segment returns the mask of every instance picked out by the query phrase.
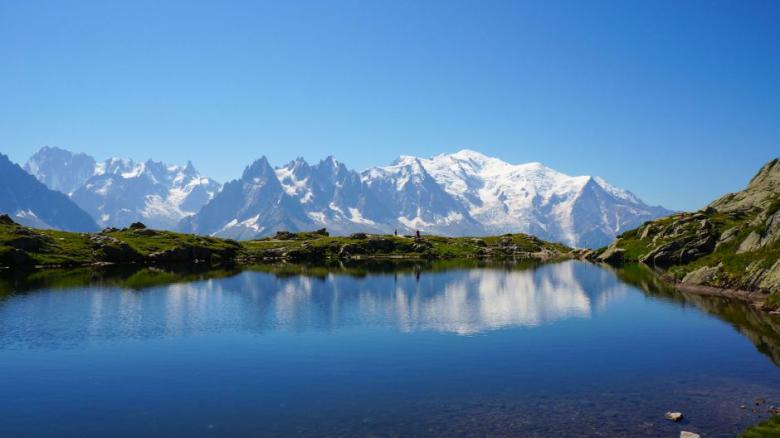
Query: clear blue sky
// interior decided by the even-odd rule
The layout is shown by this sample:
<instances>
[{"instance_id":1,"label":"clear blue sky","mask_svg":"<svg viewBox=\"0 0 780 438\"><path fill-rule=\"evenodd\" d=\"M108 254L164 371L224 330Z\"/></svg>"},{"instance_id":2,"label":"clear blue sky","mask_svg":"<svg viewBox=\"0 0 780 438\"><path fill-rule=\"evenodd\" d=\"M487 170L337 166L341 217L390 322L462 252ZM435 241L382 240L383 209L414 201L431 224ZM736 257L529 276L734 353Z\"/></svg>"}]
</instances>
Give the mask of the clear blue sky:
<instances>
[{"instance_id":1,"label":"clear blue sky","mask_svg":"<svg viewBox=\"0 0 780 438\"><path fill-rule=\"evenodd\" d=\"M513 162L539 161L568 174L597 174L653 203L677 209L696 209L722 193L741 188L761 164L780 154L780 1L736 1L408 1L221 2L169 1L0 1L0 151L21 163L44 144L90 153L100 159L113 155L181 163L190 158L200 170L223 181L235 178L250 161L265 154L277 165L301 155L312 162L331 154L355 169L391 162L398 154L429 155L469 148Z\"/></svg>"}]
</instances>

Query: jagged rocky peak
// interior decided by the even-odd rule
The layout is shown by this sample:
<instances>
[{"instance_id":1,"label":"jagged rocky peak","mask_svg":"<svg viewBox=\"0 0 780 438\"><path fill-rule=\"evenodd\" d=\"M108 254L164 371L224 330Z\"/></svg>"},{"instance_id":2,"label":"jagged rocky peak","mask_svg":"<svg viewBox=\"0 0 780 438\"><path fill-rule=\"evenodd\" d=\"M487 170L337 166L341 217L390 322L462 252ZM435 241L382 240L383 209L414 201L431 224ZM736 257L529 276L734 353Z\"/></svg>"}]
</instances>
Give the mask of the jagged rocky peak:
<instances>
[{"instance_id":1,"label":"jagged rocky peak","mask_svg":"<svg viewBox=\"0 0 780 438\"><path fill-rule=\"evenodd\" d=\"M780 196L780 158L775 158L764 165L750 181L746 189L742 191L728 194L710 204L710 207L723 212L743 210L748 210L754 208L766 209Z\"/></svg>"},{"instance_id":2,"label":"jagged rocky peak","mask_svg":"<svg viewBox=\"0 0 780 438\"><path fill-rule=\"evenodd\" d=\"M45 147L36 153L26 164L28 171L51 188L59 188L88 213L102 226L124 227L134 221L142 221L155 228L173 229L182 217L196 213L221 187L217 182L199 174L190 161L184 166L168 164L150 159L144 162L136 162L131 159L114 157L98 162L84 154L77 154L61 149ZM80 173L72 170L76 162L80 163ZM67 180L70 186L62 185Z\"/></svg>"},{"instance_id":3,"label":"jagged rocky peak","mask_svg":"<svg viewBox=\"0 0 780 438\"><path fill-rule=\"evenodd\" d=\"M330 156L310 165L302 156L274 169L265 156L247 166L239 180L229 183L229 188L208 211L182 225L183 229L209 234L217 232L221 235L247 237L266 234L283 226L308 228L325 226L334 233L413 231L450 235L479 235L521 232L575 246L604 246L618 233L670 212L660 207L649 207L631 193L615 187L598 177L569 176L536 162L513 164L466 148L454 153L425 158L403 155L387 166L374 167L359 173ZM96 164L84 184L72 192L72 198L104 226L122 226L140 220L156 228L171 228L174 222L196 213L214 198L220 189L216 182L200 175L190 161L184 166L169 165L151 160L139 163L119 157Z\"/></svg>"},{"instance_id":4,"label":"jagged rocky peak","mask_svg":"<svg viewBox=\"0 0 780 438\"><path fill-rule=\"evenodd\" d=\"M30 158L24 166L24 170L34 176L41 182L51 189L68 194L76 190L95 173L95 160L91 156L81 153L73 153L67 150L56 147L44 146Z\"/></svg>"},{"instance_id":5,"label":"jagged rocky peak","mask_svg":"<svg viewBox=\"0 0 780 438\"><path fill-rule=\"evenodd\" d=\"M424 232L449 235L479 235L522 232L576 246L604 246L618 233L670 212L660 207L648 207L630 192L613 187L600 178L584 176L571 177L536 162L513 164L467 149L451 154L441 154L427 159L404 154L387 166L372 167L358 174L330 156L311 166L301 157L271 171L267 159L261 158L246 169L243 179L252 183L240 190L235 186L221 198L255 202L260 186L267 197L288 210L282 212L279 207L261 209L264 214L279 218L287 216L297 218L293 222L309 226L326 227L335 234L347 234L358 231L371 232L412 232L417 229ZM213 233L216 225L219 233L227 235L234 231L244 238L251 229L267 234L273 225L261 217L240 217L229 209L224 211L210 210L210 219L191 223L212 224L206 232ZM285 196L271 195L268 189L277 185ZM308 220L303 220L298 209L302 209Z\"/></svg>"},{"instance_id":6,"label":"jagged rocky peak","mask_svg":"<svg viewBox=\"0 0 780 438\"><path fill-rule=\"evenodd\" d=\"M274 173L274 170L271 166L266 156L262 156L262 157L256 160L246 167L242 175L242 179L250 179L255 178L266 177Z\"/></svg>"}]
</instances>

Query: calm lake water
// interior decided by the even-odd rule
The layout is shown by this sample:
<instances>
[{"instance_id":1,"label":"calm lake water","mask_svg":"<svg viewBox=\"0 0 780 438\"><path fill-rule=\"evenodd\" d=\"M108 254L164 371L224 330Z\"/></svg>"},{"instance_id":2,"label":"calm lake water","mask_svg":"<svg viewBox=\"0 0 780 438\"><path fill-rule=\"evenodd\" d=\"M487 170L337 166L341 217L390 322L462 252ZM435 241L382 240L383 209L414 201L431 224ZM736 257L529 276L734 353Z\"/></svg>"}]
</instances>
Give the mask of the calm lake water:
<instances>
[{"instance_id":1,"label":"calm lake water","mask_svg":"<svg viewBox=\"0 0 780 438\"><path fill-rule=\"evenodd\" d=\"M713 436L731 436L766 417L768 406L780 404L780 322L735 301L684 295L661 285L638 266L615 272L577 261L536 266L387 265L318 267L267 266L241 272L176 273L145 270L131 272L62 271L0 278L0 436L136 436L149 435L331 436L490 435L543 436L678 436L681 429ZM678 424L663 419L666 410L681 410L687 419Z\"/></svg>"}]
</instances>

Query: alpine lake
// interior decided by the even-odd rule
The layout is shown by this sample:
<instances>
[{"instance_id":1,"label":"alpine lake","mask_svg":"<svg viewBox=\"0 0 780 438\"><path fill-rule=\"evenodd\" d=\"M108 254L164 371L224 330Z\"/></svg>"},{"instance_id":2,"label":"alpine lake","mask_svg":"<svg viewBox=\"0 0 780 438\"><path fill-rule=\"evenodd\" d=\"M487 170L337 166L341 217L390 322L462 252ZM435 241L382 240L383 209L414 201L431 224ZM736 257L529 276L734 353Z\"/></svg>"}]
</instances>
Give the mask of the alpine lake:
<instances>
[{"instance_id":1,"label":"alpine lake","mask_svg":"<svg viewBox=\"0 0 780 438\"><path fill-rule=\"evenodd\" d=\"M770 416L769 411L780 403L780 320L736 300L682 293L659 282L646 268L632 265L618 271L579 261L554 263L376 262L325 265L259 265L241 269L199 270L192 267L52 270L0 273L0 436L365 436L627 436L678 436L686 430L708 437L732 437ZM678 423L663 418L667 411L680 411L685 417Z\"/></svg>"}]
</instances>

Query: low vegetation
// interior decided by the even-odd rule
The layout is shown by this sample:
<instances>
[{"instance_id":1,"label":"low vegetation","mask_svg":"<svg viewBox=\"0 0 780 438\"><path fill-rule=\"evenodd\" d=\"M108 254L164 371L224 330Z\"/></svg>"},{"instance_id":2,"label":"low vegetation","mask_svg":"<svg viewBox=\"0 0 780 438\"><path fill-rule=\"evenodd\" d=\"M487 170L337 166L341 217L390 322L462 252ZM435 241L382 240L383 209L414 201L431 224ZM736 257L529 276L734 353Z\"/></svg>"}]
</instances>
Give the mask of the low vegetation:
<instances>
[{"instance_id":1,"label":"low vegetation","mask_svg":"<svg viewBox=\"0 0 780 438\"><path fill-rule=\"evenodd\" d=\"M725 289L763 293L761 304L767 310L780 310L780 161L774 160L761 169L744 191L726 195L703 210L693 213L682 213L646 223L637 229L623 233L608 247L594 252L591 257L610 264L643 263L663 273L666 278L686 286L707 286Z\"/></svg>"},{"instance_id":2,"label":"low vegetation","mask_svg":"<svg viewBox=\"0 0 780 438\"><path fill-rule=\"evenodd\" d=\"M740 435L741 438L761 438L776 437L780 436L780 415L775 415L769 419L750 428Z\"/></svg>"},{"instance_id":3,"label":"low vegetation","mask_svg":"<svg viewBox=\"0 0 780 438\"><path fill-rule=\"evenodd\" d=\"M404 259L501 259L508 258L549 260L566 258L573 255L572 250L560 244L549 243L525 234L512 234L482 238L426 236L421 237L356 234L349 236L330 236L326 230L299 233L279 232L273 237L239 242L232 240L148 229L140 222L123 229L106 229L98 233L76 233L28 228L15 223L7 216L0 216L0 267L33 267L78 266L100 264L119 264L203 263L208 266L228 264L248 264L272 261L314 261L381 258Z\"/></svg>"}]
</instances>

